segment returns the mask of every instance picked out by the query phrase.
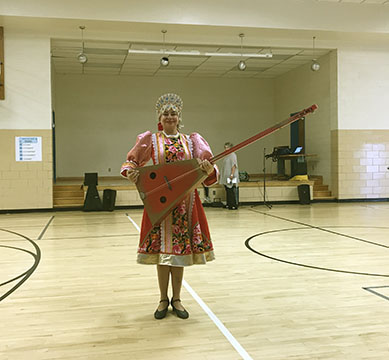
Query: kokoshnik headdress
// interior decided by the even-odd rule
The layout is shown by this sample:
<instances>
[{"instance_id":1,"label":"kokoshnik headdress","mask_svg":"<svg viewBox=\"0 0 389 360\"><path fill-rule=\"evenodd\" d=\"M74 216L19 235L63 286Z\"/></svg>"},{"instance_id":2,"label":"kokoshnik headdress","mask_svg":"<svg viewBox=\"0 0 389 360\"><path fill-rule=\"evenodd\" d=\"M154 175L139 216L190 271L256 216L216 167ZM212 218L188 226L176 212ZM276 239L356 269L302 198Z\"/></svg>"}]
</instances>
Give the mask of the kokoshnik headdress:
<instances>
[{"instance_id":1,"label":"kokoshnik headdress","mask_svg":"<svg viewBox=\"0 0 389 360\"><path fill-rule=\"evenodd\" d=\"M162 114L166 111L172 110L176 112L177 112L179 120L178 128L181 124L182 119L181 115L182 115L183 102L182 99L176 94L172 93L168 93L163 95L157 100L156 106L157 118L158 122L158 129L161 130L162 125L160 125L159 119Z\"/></svg>"}]
</instances>

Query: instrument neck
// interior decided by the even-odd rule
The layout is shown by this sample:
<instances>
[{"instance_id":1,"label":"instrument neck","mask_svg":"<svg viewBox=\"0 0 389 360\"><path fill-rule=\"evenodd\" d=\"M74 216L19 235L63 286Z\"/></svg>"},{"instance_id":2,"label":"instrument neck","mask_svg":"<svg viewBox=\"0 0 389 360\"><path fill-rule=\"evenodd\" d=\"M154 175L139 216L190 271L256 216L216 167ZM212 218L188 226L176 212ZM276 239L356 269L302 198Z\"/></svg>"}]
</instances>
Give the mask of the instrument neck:
<instances>
[{"instance_id":1,"label":"instrument neck","mask_svg":"<svg viewBox=\"0 0 389 360\"><path fill-rule=\"evenodd\" d=\"M261 132L238 144L232 147L213 157L209 161L214 164L215 162L236 151L272 133L290 124L302 118L306 115L313 112L318 108L315 104L310 107L301 111L290 117Z\"/></svg>"}]
</instances>

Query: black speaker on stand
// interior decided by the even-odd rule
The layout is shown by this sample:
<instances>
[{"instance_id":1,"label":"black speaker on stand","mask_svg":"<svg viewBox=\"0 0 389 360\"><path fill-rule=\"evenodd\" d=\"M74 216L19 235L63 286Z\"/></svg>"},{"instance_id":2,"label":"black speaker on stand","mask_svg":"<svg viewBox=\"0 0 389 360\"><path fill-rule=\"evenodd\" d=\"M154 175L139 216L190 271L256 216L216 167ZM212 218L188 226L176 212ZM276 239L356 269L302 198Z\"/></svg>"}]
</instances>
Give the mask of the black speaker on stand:
<instances>
[{"instance_id":1,"label":"black speaker on stand","mask_svg":"<svg viewBox=\"0 0 389 360\"><path fill-rule=\"evenodd\" d=\"M84 185L89 187L88 188L87 193L85 198L84 203L83 211L100 211L103 209L99 194L97 190L98 178L98 174L96 173L85 173L84 178Z\"/></svg>"}]
</instances>

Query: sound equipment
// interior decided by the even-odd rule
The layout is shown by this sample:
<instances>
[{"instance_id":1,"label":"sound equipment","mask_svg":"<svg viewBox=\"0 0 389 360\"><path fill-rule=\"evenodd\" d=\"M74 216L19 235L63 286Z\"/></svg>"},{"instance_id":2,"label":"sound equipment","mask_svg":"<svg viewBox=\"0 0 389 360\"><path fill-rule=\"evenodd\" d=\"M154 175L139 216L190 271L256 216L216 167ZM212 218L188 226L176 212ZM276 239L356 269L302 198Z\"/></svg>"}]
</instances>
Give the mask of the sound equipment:
<instances>
[{"instance_id":1,"label":"sound equipment","mask_svg":"<svg viewBox=\"0 0 389 360\"><path fill-rule=\"evenodd\" d=\"M85 173L84 176L84 185L87 186L93 185L97 186L98 184L98 173Z\"/></svg>"},{"instance_id":2,"label":"sound equipment","mask_svg":"<svg viewBox=\"0 0 389 360\"><path fill-rule=\"evenodd\" d=\"M116 190L109 189L105 189L103 192L103 210L106 211L113 211L115 207L116 196L117 192Z\"/></svg>"},{"instance_id":3,"label":"sound equipment","mask_svg":"<svg viewBox=\"0 0 389 360\"><path fill-rule=\"evenodd\" d=\"M89 187L88 188L87 193L85 198L84 203L83 211L101 211L102 209L102 204L96 187L98 182L97 179L97 173L85 173L84 176L84 185Z\"/></svg>"},{"instance_id":4,"label":"sound equipment","mask_svg":"<svg viewBox=\"0 0 389 360\"><path fill-rule=\"evenodd\" d=\"M209 176L200 167L197 159L188 160L156 165L137 168L139 172L139 177L136 185L150 220L153 226L159 223L195 188ZM318 108L315 104L310 107L265 130L211 158L209 161L213 163L232 153L296 121L308 114L313 112Z\"/></svg>"},{"instance_id":5,"label":"sound equipment","mask_svg":"<svg viewBox=\"0 0 389 360\"><path fill-rule=\"evenodd\" d=\"M310 204L310 186L307 184L301 184L303 185L298 185L298 195L300 203L301 204L306 205Z\"/></svg>"},{"instance_id":6,"label":"sound equipment","mask_svg":"<svg viewBox=\"0 0 389 360\"><path fill-rule=\"evenodd\" d=\"M306 162L304 157L301 157L301 159L298 158L294 159L291 160L291 177L293 177L297 175L307 175L307 162Z\"/></svg>"}]
</instances>

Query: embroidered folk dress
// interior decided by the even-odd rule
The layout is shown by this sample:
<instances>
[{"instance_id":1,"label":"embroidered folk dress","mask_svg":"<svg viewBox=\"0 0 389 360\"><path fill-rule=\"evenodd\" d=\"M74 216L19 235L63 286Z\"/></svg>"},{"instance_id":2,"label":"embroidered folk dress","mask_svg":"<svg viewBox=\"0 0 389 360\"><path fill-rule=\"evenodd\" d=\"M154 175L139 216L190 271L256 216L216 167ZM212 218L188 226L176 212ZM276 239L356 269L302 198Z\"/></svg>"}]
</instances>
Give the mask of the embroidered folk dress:
<instances>
[{"instance_id":1,"label":"embroidered folk dress","mask_svg":"<svg viewBox=\"0 0 389 360\"><path fill-rule=\"evenodd\" d=\"M137 262L144 264L157 264L175 266L187 266L195 264L203 264L214 259L213 247L203 207L197 191L194 190L163 220L161 224L153 227L146 211L144 210L138 251ZM168 136L161 132L153 134L148 131L138 135L135 146L129 151L126 162L122 165L121 174L125 177L129 169L143 166L152 158L154 165L195 158L203 160L212 158L212 152L207 142L196 132L188 136L180 133L176 136ZM218 181L218 170L215 165L215 171L203 182L207 187Z\"/></svg>"}]
</instances>

